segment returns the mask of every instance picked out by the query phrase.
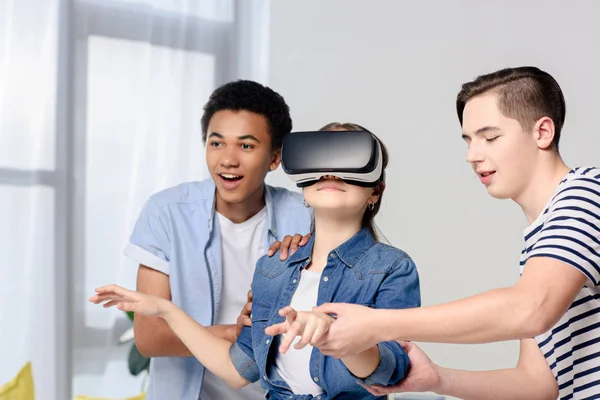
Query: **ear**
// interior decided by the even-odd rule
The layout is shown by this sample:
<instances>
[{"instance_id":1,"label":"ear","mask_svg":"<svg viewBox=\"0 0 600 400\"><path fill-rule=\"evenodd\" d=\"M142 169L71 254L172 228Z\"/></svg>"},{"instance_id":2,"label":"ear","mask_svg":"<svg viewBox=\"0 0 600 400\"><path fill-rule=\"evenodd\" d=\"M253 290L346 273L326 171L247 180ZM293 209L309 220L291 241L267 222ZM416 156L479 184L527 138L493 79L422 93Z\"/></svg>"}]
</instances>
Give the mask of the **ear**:
<instances>
[{"instance_id":1,"label":"ear","mask_svg":"<svg viewBox=\"0 0 600 400\"><path fill-rule=\"evenodd\" d=\"M552 145L554 137L555 131L555 127L554 123L551 118L547 117L541 117L536 123L533 130L537 144L540 149L549 149Z\"/></svg>"},{"instance_id":2,"label":"ear","mask_svg":"<svg viewBox=\"0 0 600 400\"><path fill-rule=\"evenodd\" d=\"M272 152L272 158L269 167L270 171L273 171L277 169L280 164L281 160L281 149L277 149L273 154Z\"/></svg>"},{"instance_id":3,"label":"ear","mask_svg":"<svg viewBox=\"0 0 600 400\"><path fill-rule=\"evenodd\" d=\"M367 201L369 203L377 203L379 199L379 195L376 195L374 194L370 196Z\"/></svg>"},{"instance_id":4,"label":"ear","mask_svg":"<svg viewBox=\"0 0 600 400\"><path fill-rule=\"evenodd\" d=\"M378 201L381 194L381 186L379 185L374 188L373 189L371 196L369 196L368 201L370 203L375 203Z\"/></svg>"}]
</instances>

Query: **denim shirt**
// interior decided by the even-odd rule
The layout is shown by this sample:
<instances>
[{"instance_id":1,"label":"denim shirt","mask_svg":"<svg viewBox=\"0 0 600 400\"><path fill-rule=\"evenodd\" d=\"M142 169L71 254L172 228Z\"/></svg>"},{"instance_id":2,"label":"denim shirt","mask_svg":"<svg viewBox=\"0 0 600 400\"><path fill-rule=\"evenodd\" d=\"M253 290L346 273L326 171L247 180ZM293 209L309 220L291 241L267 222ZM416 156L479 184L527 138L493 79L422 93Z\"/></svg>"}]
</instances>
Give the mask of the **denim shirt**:
<instances>
[{"instance_id":1,"label":"denim shirt","mask_svg":"<svg viewBox=\"0 0 600 400\"><path fill-rule=\"evenodd\" d=\"M215 222L215 185L211 178L203 181L186 183L156 193L147 201L136 223L125 253L138 263L160 271L168 275L173 302L198 322L205 326L214 324L219 311L222 285L222 251L219 224ZM193 357L158 357L151 360L149 385L146 400L176 399L181 400L195 400L200 396L204 374L204 366ZM275 240L282 240L285 235L309 233L312 219L312 210L303 206L303 196L299 193L265 185L266 219L264 245L265 252Z\"/></svg>"},{"instance_id":2,"label":"denim shirt","mask_svg":"<svg viewBox=\"0 0 600 400\"><path fill-rule=\"evenodd\" d=\"M420 284L415 264L406 253L393 247L376 242L368 228L363 228L360 232L331 252L327 264L322 273L316 306L328 302L342 302L358 304L374 308L400 309L420 306ZM289 305L299 282L301 269L310 264L315 235L308 244L300 248L285 261L281 261L277 254L271 257L263 256L258 261L252 284L253 300L251 315L252 326L243 328L237 341L230 350L231 359L238 372L249 382L260 380L270 399L312 399L313 395L294 395L287 384L277 373L275 362L280 336L272 337L265 334L265 328L284 321L277 311ZM357 383L387 385L397 384L406 374L409 366L409 357L396 341L379 343L381 361L376 370L367 379L358 379L346 367L341 360L321 354L317 347L313 348L310 360L310 373L314 381L325 390L317 399L376 399Z\"/></svg>"}]
</instances>

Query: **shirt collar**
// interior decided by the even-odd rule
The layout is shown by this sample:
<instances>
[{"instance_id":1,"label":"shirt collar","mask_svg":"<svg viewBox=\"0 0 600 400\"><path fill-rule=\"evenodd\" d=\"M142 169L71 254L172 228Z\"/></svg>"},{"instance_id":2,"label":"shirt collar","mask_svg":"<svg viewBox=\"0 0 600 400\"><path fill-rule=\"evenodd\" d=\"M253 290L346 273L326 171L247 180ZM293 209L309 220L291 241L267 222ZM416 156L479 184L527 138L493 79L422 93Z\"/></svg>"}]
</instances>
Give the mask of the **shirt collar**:
<instances>
[{"instance_id":1,"label":"shirt collar","mask_svg":"<svg viewBox=\"0 0 600 400\"><path fill-rule=\"evenodd\" d=\"M267 224L269 231L273 236L277 236L275 220L274 215L273 198L272 193L273 188L265 184L264 187L264 192L266 207L267 217ZM213 222L215 217L216 209L216 186L213 180L211 178L209 188L211 195L210 201L211 207L209 222L208 228L210 233L212 233L213 227Z\"/></svg>"},{"instance_id":2,"label":"shirt collar","mask_svg":"<svg viewBox=\"0 0 600 400\"><path fill-rule=\"evenodd\" d=\"M274 215L274 208L273 197L272 192L273 188L265 183L264 188L264 192L265 200L267 211L266 221L269 231L273 236L277 237L276 225Z\"/></svg>"}]
</instances>

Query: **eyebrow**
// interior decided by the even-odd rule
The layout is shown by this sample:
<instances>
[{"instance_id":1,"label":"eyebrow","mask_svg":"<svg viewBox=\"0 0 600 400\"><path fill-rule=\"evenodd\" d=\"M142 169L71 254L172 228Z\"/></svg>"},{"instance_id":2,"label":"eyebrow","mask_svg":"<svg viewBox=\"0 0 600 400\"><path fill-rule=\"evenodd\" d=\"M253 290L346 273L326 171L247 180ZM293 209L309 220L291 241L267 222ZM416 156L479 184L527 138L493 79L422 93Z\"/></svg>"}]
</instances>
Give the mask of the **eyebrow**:
<instances>
[{"instance_id":1,"label":"eyebrow","mask_svg":"<svg viewBox=\"0 0 600 400\"><path fill-rule=\"evenodd\" d=\"M238 136L237 139L240 140L251 140L260 143L260 140L254 136L250 134L245 134L247 135ZM209 138L214 137L221 139L224 139L224 136L221 134L217 132L211 132L209 136Z\"/></svg>"},{"instance_id":2,"label":"eyebrow","mask_svg":"<svg viewBox=\"0 0 600 400\"><path fill-rule=\"evenodd\" d=\"M484 126L486 127L479 128L479 129L475 131L474 135L480 135L489 132L500 131L502 130L498 127L492 126ZM462 136L463 139L467 139L471 137L467 134L463 133Z\"/></svg>"},{"instance_id":3,"label":"eyebrow","mask_svg":"<svg viewBox=\"0 0 600 400\"><path fill-rule=\"evenodd\" d=\"M243 135L238 137L237 139L240 140L251 140L260 143L260 141L254 136L250 134L246 134L248 135Z\"/></svg>"}]
</instances>

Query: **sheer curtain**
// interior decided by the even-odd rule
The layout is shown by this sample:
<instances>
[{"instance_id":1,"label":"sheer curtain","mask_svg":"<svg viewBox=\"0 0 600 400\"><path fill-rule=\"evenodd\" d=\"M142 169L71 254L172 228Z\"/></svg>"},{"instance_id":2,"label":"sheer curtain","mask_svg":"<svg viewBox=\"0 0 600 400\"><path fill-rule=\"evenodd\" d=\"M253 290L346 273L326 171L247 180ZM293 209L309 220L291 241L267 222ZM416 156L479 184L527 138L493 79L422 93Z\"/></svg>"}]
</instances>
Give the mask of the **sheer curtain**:
<instances>
[{"instance_id":1,"label":"sheer curtain","mask_svg":"<svg viewBox=\"0 0 600 400\"><path fill-rule=\"evenodd\" d=\"M132 377L126 367L130 345L119 345L119 338L131 325L125 315L116 310L107 310L87 304L87 299L97 285L113 281L134 288L136 268L121 253L143 203L151 193L179 182L207 178L199 126L203 103L218 84L241 77L267 83L269 0L238 1L232 0L4 0L0 2L0 250L3 254L0 271L0 384L10 380L27 361L32 362L37 398L63 400L77 394L116 397L133 396L141 391L142 376Z\"/></svg>"}]
</instances>

